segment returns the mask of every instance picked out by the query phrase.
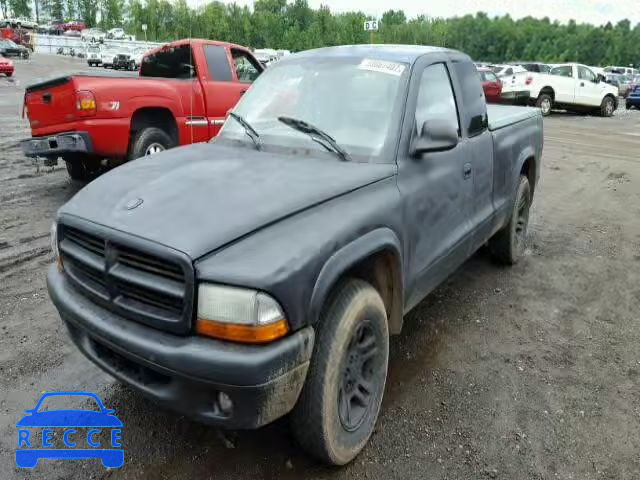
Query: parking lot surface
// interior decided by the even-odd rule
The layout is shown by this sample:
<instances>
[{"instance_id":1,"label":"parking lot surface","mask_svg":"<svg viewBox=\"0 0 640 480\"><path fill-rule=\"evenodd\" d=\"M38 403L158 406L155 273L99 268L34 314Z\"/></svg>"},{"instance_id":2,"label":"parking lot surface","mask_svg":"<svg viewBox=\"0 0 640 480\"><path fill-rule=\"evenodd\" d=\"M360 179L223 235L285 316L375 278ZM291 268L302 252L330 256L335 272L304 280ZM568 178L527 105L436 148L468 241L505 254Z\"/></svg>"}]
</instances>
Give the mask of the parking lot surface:
<instances>
[{"instance_id":1,"label":"parking lot surface","mask_svg":"<svg viewBox=\"0 0 640 480\"><path fill-rule=\"evenodd\" d=\"M161 409L115 381L83 357L72 344L46 292L45 275L50 262L49 230L55 210L83 186L69 180L63 164L50 169L22 156L17 142L29 135L28 125L20 116L24 86L39 80L80 70L98 71L67 57L36 55L30 62L16 62L15 79L0 78L0 474L1 478L58 479L84 478L101 479L247 479L251 478L366 479L411 478L454 479L640 479L640 216L640 111L618 111L612 119L556 113L545 119L545 145L542 176L535 195L526 259L513 268L496 267L483 250L477 253L456 274L408 315L402 335L391 339L390 370L382 411L372 441L352 464L342 469L319 467L292 444L285 419L258 431L222 432ZM19 470L12 459L18 442L15 424L46 390L82 390L95 392L123 423L122 435L125 463L120 470L107 470L96 460L42 460L34 470Z\"/></svg>"}]
</instances>

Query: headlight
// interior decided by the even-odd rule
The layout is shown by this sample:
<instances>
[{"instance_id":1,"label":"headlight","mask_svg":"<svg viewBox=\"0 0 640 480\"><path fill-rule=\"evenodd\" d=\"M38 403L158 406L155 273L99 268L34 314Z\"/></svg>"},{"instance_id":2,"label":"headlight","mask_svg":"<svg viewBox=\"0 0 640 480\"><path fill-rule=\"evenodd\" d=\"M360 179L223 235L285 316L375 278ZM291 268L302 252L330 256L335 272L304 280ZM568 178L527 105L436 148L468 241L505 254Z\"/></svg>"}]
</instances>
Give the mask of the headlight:
<instances>
[{"instance_id":1,"label":"headlight","mask_svg":"<svg viewBox=\"0 0 640 480\"><path fill-rule=\"evenodd\" d=\"M50 232L50 241L52 252L54 256L54 260L57 265L59 270L62 271L63 267L60 256L59 252L57 230L57 223L54 221L51 227Z\"/></svg>"},{"instance_id":2,"label":"headlight","mask_svg":"<svg viewBox=\"0 0 640 480\"><path fill-rule=\"evenodd\" d=\"M281 307L275 300L268 295L254 290L210 284L200 284L198 290L198 300L196 332L203 335L225 340L247 343L265 343L284 336L288 331L288 325Z\"/></svg>"}]
</instances>

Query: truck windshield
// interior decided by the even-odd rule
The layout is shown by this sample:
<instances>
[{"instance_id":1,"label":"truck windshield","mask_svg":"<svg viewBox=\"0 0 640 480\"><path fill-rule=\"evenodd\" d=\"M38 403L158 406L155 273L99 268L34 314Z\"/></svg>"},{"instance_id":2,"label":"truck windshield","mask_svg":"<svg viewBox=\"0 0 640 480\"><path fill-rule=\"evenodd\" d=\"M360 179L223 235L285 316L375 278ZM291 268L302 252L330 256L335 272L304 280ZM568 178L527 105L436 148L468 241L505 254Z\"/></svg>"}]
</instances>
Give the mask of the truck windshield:
<instances>
[{"instance_id":1,"label":"truck windshield","mask_svg":"<svg viewBox=\"0 0 640 480\"><path fill-rule=\"evenodd\" d=\"M277 62L260 76L235 108L235 112L243 117L258 133L263 144L287 147L301 147L309 149L323 149L304 132L289 127L278 120L282 117L288 117L311 124L329 135L350 155L372 157L380 154L390 135L394 108L401 84L408 71L407 64L357 58L331 59L301 59ZM246 132L238 122L226 122L219 137L246 141Z\"/></svg>"}]
</instances>

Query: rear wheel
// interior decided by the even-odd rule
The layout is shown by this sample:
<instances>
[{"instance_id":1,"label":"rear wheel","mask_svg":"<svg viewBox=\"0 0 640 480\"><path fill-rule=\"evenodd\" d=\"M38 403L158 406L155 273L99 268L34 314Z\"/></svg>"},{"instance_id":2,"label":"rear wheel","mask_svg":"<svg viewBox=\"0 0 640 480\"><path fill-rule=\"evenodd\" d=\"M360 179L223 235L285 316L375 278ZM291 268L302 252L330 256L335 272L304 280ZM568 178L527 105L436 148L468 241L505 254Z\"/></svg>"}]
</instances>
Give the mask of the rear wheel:
<instances>
[{"instance_id":1,"label":"rear wheel","mask_svg":"<svg viewBox=\"0 0 640 480\"><path fill-rule=\"evenodd\" d=\"M600 111L601 116L606 117L611 117L613 114L615 110L615 103L613 98L609 96L608 96L603 99L601 106Z\"/></svg>"},{"instance_id":2,"label":"rear wheel","mask_svg":"<svg viewBox=\"0 0 640 480\"><path fill-rule=\"evenodd\" d=\"M350 462L364 447L373 431L381 404L387 373L389 341L386 310L380 295L369 283L356 279L349 279L338 286L324 311L320 320L314 351L304 387L291 417L291 424L294 436L300 445L308 452L326 463L340 465Z\"/></svg>"},{"instance_id":3,"label":"rear wheel","mask_svg":"<svg viewBox=\"0 0 640 480\"><path fill-rule=\"evenodd\" d=\"M501 263L511 265L515 264L524 253L527 230L528 226L529 214L532 198L530 185L527 177L521 174L511 213L508 223L489 240L489 246L491 253L495 259Z\"/></svg>"},{"instance_id":4,"label":"rear wheel","mask_svg":"<svg viewBox=\"0 0 640 480\"><path fill-rule=\"evenodd\" d=\"M131 160L146 156L155 154L173 147L175 144L171 137L162 129L155 127L146 127L139 131L135 137L131 146L128 158L128 160Z\"/></svg>"},{"instance_id":5,"label":"rear wheel","mask_svg":"<svg viewBox=\"0 0 640 480\"><path fill-rule=\"evenodd\" d=\"M544 93L539 95L536 102L536 107L540 108L543 116L548 116L551 112L553 105L553 98L548 94Z\"/></svg>"}]
</instances>

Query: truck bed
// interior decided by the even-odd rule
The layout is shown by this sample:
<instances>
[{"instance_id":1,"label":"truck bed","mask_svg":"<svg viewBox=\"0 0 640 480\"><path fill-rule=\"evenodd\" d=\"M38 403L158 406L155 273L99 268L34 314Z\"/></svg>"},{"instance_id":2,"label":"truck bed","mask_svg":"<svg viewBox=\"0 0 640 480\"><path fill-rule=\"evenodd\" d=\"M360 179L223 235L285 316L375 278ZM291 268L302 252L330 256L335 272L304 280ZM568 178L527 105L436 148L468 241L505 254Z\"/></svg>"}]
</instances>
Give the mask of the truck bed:
<instances>
[{"instance_id":1,"label":"truck bed","mask_svg":"<svg viewBox=\"0 0 640 480\"><path fill-rule=\"evenodd\" d=\"M493 131L501 129L513 124L518 123L533 117L539 115L539 109L531 107L512 106L504 105L488 104L487 109L489 125L489 129Z\"/></svg>"}]
</instances>

